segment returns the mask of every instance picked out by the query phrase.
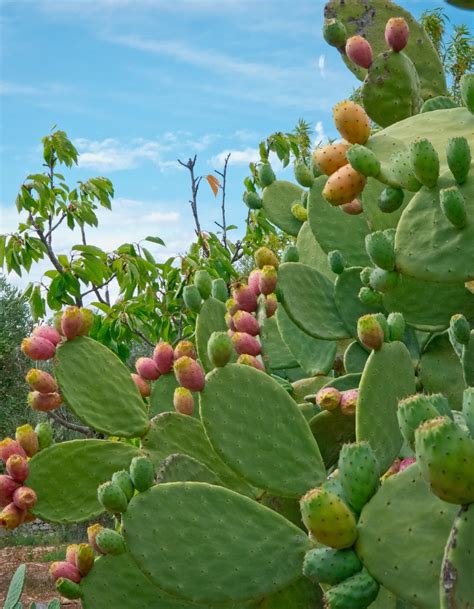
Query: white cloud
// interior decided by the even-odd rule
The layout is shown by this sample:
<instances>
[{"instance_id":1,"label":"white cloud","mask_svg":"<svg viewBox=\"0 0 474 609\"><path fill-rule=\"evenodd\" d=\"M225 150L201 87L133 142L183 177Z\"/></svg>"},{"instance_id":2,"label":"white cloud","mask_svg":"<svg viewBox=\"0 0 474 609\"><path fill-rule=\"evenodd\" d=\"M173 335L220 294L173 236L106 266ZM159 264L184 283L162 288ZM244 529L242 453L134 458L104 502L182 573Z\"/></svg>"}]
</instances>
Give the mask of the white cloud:
<instances>
[{"instance_id":1,"label":"white cloud","mask_svg":"<svg viewBox=\"0 0 474 609\"><path fill-rule=\"evenodd\" d=\"M228 154L230 153L229 166L236 165L247 165L251 162L257 162L260 157L258 149L249 147L242 150L230 150L232 149L225 150L213 156L210 160L210 164L217 168L221 169Z\"/></svg>"},{"instance_id":2,"label":"white cloud","mask_svg":"<svg viewBox=\"0 0 474 609\"><path fill-rule=\"evenodd\" d=\"M315 126L316 137L314 142L316 146L320 145L328 139L325 133L322 121L318 121Z\"/></svg>"},{"instance_id":3,"label":"white cloud","mask_svg":"<svg viewBox=\"0 0 474 609\"><path fill-rule=\"evenodd\" d=\"M59 95L72 92L72 88L60 83L43 83L39 86L2 80L0 83L0 95L5 96L9 95L14 96L15 95L33 97L44 97L52 95Z\"/></svg>"},{"instance_id":4,"label":"white cloud","mask_svg":"<svg viewBox=\"0 0 474 609\"><path fill-rule=\"evenodd\" d=\"M325 66L325 55L323 54L321 54L318 59L318 70L319 68L320 75L323 79L326 77Z\"/></svg>"},{"instance_id":5,"label":"white cloud","mask_svg":"<svg viewBox=\"0 0 474 609\"><path fill-rule=\"evenodd\" d=\"M153 212L143 217L143 222L174 222L178 221L180 217L179 213L175 212Z\"/></svg>"}]
</instances>

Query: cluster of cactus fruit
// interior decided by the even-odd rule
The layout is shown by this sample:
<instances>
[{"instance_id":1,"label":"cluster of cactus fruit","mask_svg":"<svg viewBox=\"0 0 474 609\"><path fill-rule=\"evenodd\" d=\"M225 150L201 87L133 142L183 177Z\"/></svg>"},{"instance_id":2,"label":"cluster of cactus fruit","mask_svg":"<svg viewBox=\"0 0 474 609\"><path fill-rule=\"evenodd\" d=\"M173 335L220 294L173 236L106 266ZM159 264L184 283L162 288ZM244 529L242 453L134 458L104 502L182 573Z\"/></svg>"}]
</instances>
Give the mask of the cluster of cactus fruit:
<instances>
[{"instance_id":1,"label":"cluster of cactus fruit","mask_svg":"<svg viewBox=\"0 0 474 609\"><path fill-rule=\"evenodd\" d=\"M474 329L474 174L471 162L474 128L474 77L466 76L462 84L464 106L457 108L447 96L443 73L430 41L409 14L388 1L331 0L326 7L325 38L340 50L345 62L363 82L363 107L347 100L336 106L333 117L343 140L315 150L311 168L300 161L294 166L297 185L278 179L266 159L257 172L262 193L245 193L247 206L261 208L272 223L298 239L280 258L265 247L255 252L256 269L229 291L224 282L199 271L184 292L185 305L197 315L194 342L159 343L151 356L138 358L134 375L105 347L87 337L69 309L59 321L60 334L43 325L23 346L24 353L37 360L53 358L54 376L39 369L26 377L34 392L57 395L99 437L53 444L31 429L19 428L17 438L2 441L2 458L17 452L28 469L20 481L7 461L7 475L1 478L0 497L5 506L0 522L9 527L21 522L8 515L12 505L29 516L64 524L94 519L106 510L115 517L115 531L96 524L88 529L88 542L68 549L67 559L50 568L59 592L71 598L80 598L84 608L241 609L405 609L474 608ZM36 497L28 512L17 505L20 485L27 484ZM373 131L369 118L385 129Z\"/></svg>"}]
</instances>

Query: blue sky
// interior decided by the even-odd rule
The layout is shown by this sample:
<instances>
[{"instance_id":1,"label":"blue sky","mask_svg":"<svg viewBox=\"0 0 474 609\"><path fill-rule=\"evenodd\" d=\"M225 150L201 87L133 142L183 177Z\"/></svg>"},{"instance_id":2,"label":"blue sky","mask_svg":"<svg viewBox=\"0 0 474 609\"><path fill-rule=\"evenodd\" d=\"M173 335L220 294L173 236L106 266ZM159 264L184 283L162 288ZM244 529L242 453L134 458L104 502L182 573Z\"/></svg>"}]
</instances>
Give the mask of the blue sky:
<instances>
[{"instance_id":1,"label":"blue sky","mask_svg":"<svg viewBox=\"0 0 474 609\"><path fill-rule=\"evenodd\" d=\"M229 221L242 226L246 207L241 203L242 183L249 161L256 159L258 142L274 130L291 130L300 116L312 123L315 136L334 135L330 107L348 95L357 83L339 59L338 52L326 45L321 36L323 0L89 0L2 0L1 5L1 73L0 96L2 129L1 142L0 208L2 231L13 229L18 219L13 206L18 187L29 172L40 171L40 140L54 124L67 132L81 153L79 169L67 173L69 182L97 175L109 176L116 188L115 211L100 213L101 225L89 239L107 249L152 234L162 236L168 245L161 255L183 253L193 236L192 220L188 205L189 189L188 176L175 161L198 154L198 173L207 174L220 167L227 151L232 152L229 177L228 206ZM205 184L201 191L200 206L204 228L211 229L218 212L218 204ZM418 15L425 9L440 6L441 2L400 0L402 5ZM58 233L57 249L65 251L78 240L76 234ZM454 23L461 22L467 13L442 5ZM36 279L42 268L31 273Z\"/></svg>"}]
</instances>

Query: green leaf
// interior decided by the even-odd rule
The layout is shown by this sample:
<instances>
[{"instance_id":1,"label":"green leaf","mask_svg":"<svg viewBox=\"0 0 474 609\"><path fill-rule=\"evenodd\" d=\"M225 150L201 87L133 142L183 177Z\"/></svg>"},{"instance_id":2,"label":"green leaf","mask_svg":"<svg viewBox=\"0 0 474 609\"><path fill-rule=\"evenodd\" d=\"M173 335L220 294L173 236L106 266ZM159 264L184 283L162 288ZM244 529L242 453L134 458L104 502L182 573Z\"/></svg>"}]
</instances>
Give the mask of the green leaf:
<instances>
[{"instance_id":1,"label":"green leaf","mask_svg":"<svg viewBox=\"0 0 474 609\"><path fill-rule=\"evenodd\" d=\"M15 609L15 607L19 601L23 588L25 577L26 569L26 565L22 563L17 569L14 574L10 583L4 605L4 609Z\"/></svg>"},{"instance_id":2,"label":"green leaf","mask_svg":"<svg viewBox=\"0 0 474 609\"><path fill-rule=\"evenodd\" d=\"M40 286L35 286L32 291L29 301L33 318L35 322L40 318L44 316L46 312L45 309L45 304L43 299L41 295Z\"/></svg>"},{"instance_id":3,"label":"green leaf","mask_svg":"<svg viewBox=\"0 0 474 609\"><path fill-rule=\"evenodd\" d=\"M148 236L143 240L155 243L161 245L165 246L165 242L160 238L158 237Z\"/></svg>"}]
</instances>

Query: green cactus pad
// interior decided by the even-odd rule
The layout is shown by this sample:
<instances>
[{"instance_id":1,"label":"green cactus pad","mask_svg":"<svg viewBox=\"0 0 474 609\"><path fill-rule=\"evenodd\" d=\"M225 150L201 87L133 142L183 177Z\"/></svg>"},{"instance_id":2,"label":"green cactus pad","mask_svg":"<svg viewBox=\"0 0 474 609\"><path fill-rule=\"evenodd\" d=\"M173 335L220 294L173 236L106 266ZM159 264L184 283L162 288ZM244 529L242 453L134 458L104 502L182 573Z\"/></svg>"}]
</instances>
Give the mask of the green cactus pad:
<instances>
[{"instance_id":1,"label":"green cactus pad","mask_svg":"<svg viewBox=\"0 0 474 609\"><path fill-rule=\"evenodd\" d=\"M471 330L469 342L463 346L461 361L463 369L464 377L467 386L474 386L474 330Z\"/></svg>"},{"instance_id":2,"label":"green cactus pad","mask_svg":"<svg viewBox=\"0 0 474 609\"><path fill-rule=\"evenodd\" d=\"M337 343L333 341L322 340L316 339L309 335L292 322L285 311L284 307L278 307L276 314L277 325L281 335L293 355L301 367L308 376L315 376L327 374L331 369L336 355L337 347Z\"/></svg>"},{"instance_id":3,"label":"green cactus pad","mask_svg":"<svg viewBox=\"0 0 474 609\"><path fill-rule=\"evenodd\" d=\"M142 448L152 460L157 470L165 459L174 453L180 453L198 460L218 476L226 486L244 494L255 496L255 490L230 469L218 456L210 444L200 421L191 417L177 413L163 413L153 420L148 433L142 440Z\"/></svg>"},{"instance_id":4,"label":"green cactus pad","mask_svg":"<svg viewBox=\"0 0 474 609\"><path fill-rule=\"evenodd\" d=\"M292 523L304 530L304 526L302 522L299 504L299 500L290 498L286 498L268 494L264 494L261 498L258 499L259 503L275 511Z\"/></svg>"},{"instance_id":5,"label":"green cactus pad","mask_svg":"<svg viewBox=\"0 0 474 609\"><path fill-rule=\"evenodd\" d=\"M191 601L211 604L256 599L277 592L295 581L301 573L304 555L309 543L304 532L290 523L277 513L227 489L196 482L157 485L133 499L123 519L123 533L128 549L139 567L151 581L170 593Z\"/></svg>"},{"instance_id":6,"label":"green cactus pad","mask_svg":"<svg viewBox=\"0 0 474 609\"><path fill-rule=\"evenodd\" d=\"M207 344L212 333L215 332L224 332L228 329L225 320L226 307L224 303L210 296L204 303L197 318L196 327L196 346L199 358L205 371L208 372L214 368L209 358L207 351Z\"/></svg>"},{"instance_id":7,"label":"green cactus pad","mask_svg":"<svg viewBox=\"0 0 474 609\"><path fill-rule=\"evenodd\" d=\"M303 190L294 184L286 181L276 180L264 189L263 194L263 208L268 219L279 228L285 232L296 237L303 223L296 219L291 210L293 203L300 200Z\"/></svg>"},{"instance_id":8,"label":"green cactus pad","mask_svg":"<svg viewBox=\"0 0 474 609\"><path fill-rule=\"evenodd\" d=\"M151 418L164 412L174 411L173 399L174 391L179 385L173 372L167 374L161 375L158 380L153 383L149 403L149 414Z\"/></svg>"},{"instance_id":9,"label":"green cactus pad","mask_svg":"<svg viewBox=\"0 0 474 609\"><path fill-rule=\"evenodd\" d=\"M281 370L298 367L298 363L282 338L278 327L275 315L270 318L265 318L261 330L260 338L262 345L262 354L266 367L272 370Z\"/></svg>"},{"instance_id":10,"label":"green cactus pad","mask_svg":"<svg viewBox=\"0 0 474 609\"><path fill-rule=\"evenodd\" d=\"M356 546L357 553L368 570L378 581L398 597L422 609L439 609L439 577L444 550L457 507L442 501L430 492L417 466L413 465L402 472L387 479L378 492L364 508L358 524L359 536ZM419 580L422 573L422 586Z\"/></svg>"},{"instance_id":11,"label":"green cactus pad","mask_svg":"<svg viewBox=\"0 0 474 609\"><path fill-rule=\"evenodd\" d=\"M353 215L347 214L337 207L330 206L321 194L327 180L327 176L318 177L309 192L308 203L308 219L310 227L317 242L326 254L335 249L340 250L347 264L354 266L364 266L371 263L365 250L365 237L370 231L365 214Z\"/></svg>"},{"instance_id":12,"label":"green cactus pad","mask_svg":"<svg viewBox=\"0 0 474 609\"><path fill-rule=\"evenodd\" d=\"M90 439L86 440L74 440L56 444L36 454L30 461L30 472L26 483L37 492L38 500L32 512L42 520L60 523L74 523L93 518L101 514L104 510L97 498L97 487L111 478L115 471L128 469L131 461L139 452L136 447L122 443L102 440Z\"/></svg>"},{"instance_id":13,"label":"green cactus pad","mask_svg":"<svg viewBox=\"0 0 474 609\"><path fill-rule=\"evenodd\" d=\"M298 263L285 263L279 266L278 284L282 294L283 305L290 318L307 333L316 338L328 340L336 340L349 337L349 333L337 311L335 300L333 284L323 275L311 267Z\"/></svg>"},{"instance_id":14,"label":"green cactus pad","mask_svg":"<svg viewBox=\"0 0 474 609\"><path fill-rule=\"evenodd\" d=\"M324 411L319 413L310 420L309 424L314 437L317 442L325 465L328 469L337 463L341 447L345 444L355 440L355 417L343 415L339 408L333 411Z\"/></svg>"},{"instance_id":15,"label":"green cactus pad","mask_svg":"<svg viewBox=\"0 0 474 609\"><path fill-rule=\"evenodd\" d=\"M318 447L305 420L294 401L278 383L266 374L251 367L232 364L208 374L204 391L200 395L200 412L203 425L211 443L218 454L237 472L251 483L278 495L289 497L299 497L307 490L321 483L325 478L326 474Z\"/></svg>"},{"instance_id":16,"label":"green cactus pad","mask_svg":"<svg viewBox=\"0 0 474 609\"><path fill-rule=\"evenodd\" d=\"M316 240L309 224L309 222L305 222L302 226L298 234L297 240L297 244L299 255L299 262L313 267L333 282L336 276L331 270L328 263L327 253L323 251L320 245Z\"/></svg>"},{"instance_id":17,"label":"green cactus pad","mask_svg":"<svg viewBox=\"0 0 474 609\"><path fill-rule=\"evenodd\" d=\"M362 373L368 358L369 354L356 340L347 347L344 353L344 368L348 374L353 373Z\"/></svg>"},{"instance_id":18,"label":"green cactus pad","mask_svg":"<svg viewBox=\"0 0 474 609\"><path fill-rule=\"evenodd\" d=\"M162 462L157 472L157 483L180 482L193 481L206 483L216 485L222 485L222 482L215 473L202 463L196 459L187 455L177 453L169 456Z\"/></svg>"},{"instance_id":19,"label":"green cactus pad","mask_svg":"<svg viewBox=\"0 0 474 609\"><path fill-rule=\"evenodd\" d=\"M301 578L283 590L265 599L258 605L258 609L318 609L322 607L322 593L319 587L314 585L305 578Z\"/></svg>"},{"instance_id":20,"label":"green cactus pad","mask_svg":"<svg viewBox=\"0 0 474 609\"><path fill-rule=\"evenodd\" d=\"M334 387L340 391L344 391L357 388L359 386L361 379L361 373L350 373L343 376L337 377L332 379L325 384L324 387Z\"/></svg>"},{"instance_id":21,"label":"green cactus pad","mask_svg":"<svg viewBox=\"0 0 474 609\"><path fill-rule=\"evenodd\" d=\"M403 343L396 341L391 343L384 343L380 350L372 352L364 369L359 387L359 393L356 414L356 433L357 441L367 440L370 444L375 453L379 463L381 472L386 471L398 455L403 442L402 436L399 429L397 417L398 400L415 393L415 378L413 366L409 352Z\"/></svg>"},{"instance_id":22,"label":"green cactus pad","mask_svg":"<svg viewBox=\"0 0 474 609\"><path fill-rule=\"evenodd\" d=\"M144 435L148 426L148 418L145 405L128 370L115 354L103 345L87 337L78 337L72 341L67 341L57 348L54 360L54 370L64 401L85 424L103 433L123 437L135 437Z\"/></svg>"}]
</instances>

